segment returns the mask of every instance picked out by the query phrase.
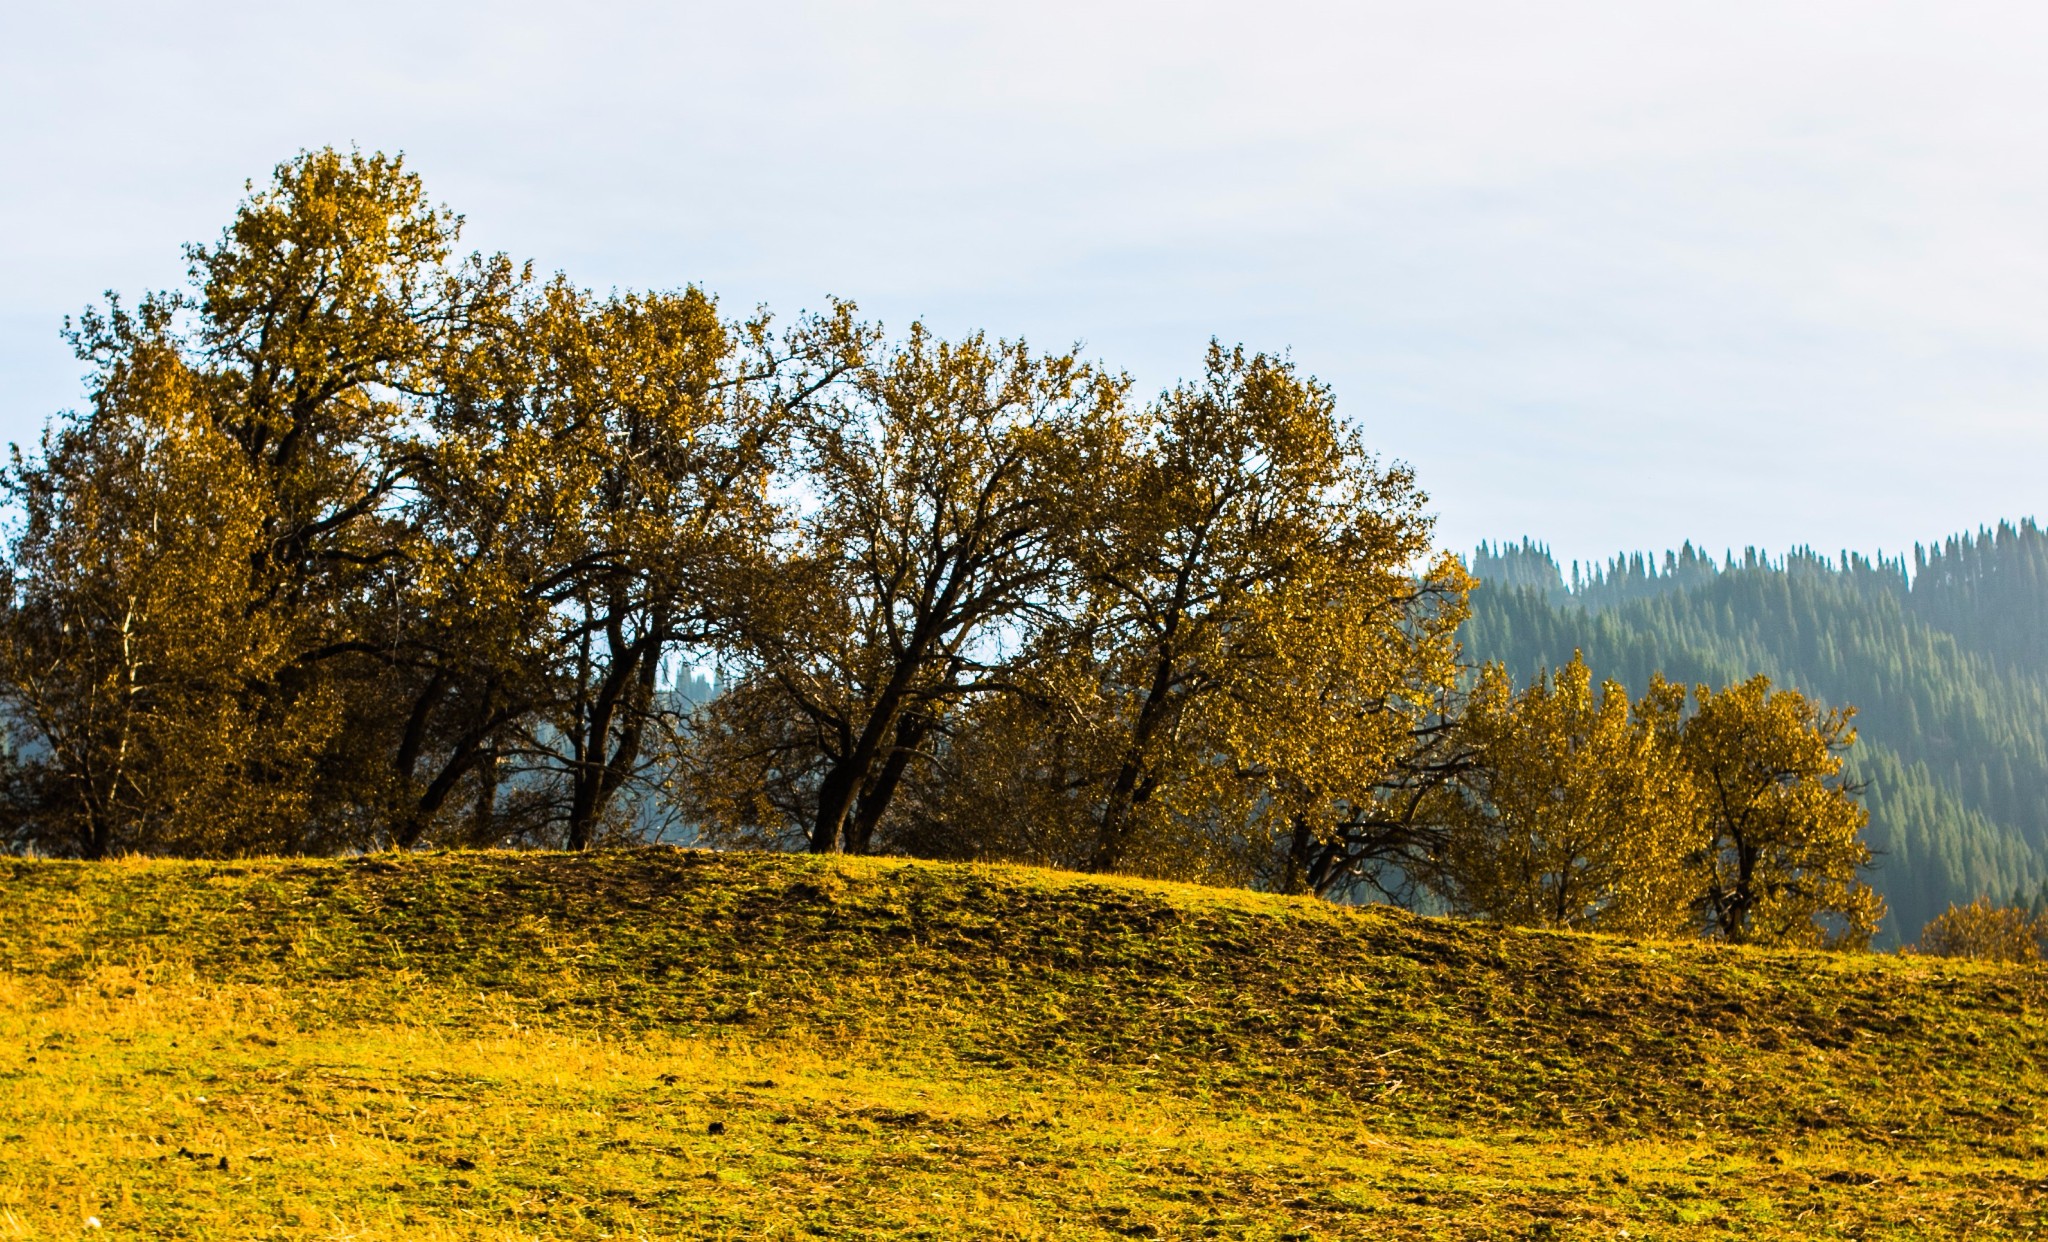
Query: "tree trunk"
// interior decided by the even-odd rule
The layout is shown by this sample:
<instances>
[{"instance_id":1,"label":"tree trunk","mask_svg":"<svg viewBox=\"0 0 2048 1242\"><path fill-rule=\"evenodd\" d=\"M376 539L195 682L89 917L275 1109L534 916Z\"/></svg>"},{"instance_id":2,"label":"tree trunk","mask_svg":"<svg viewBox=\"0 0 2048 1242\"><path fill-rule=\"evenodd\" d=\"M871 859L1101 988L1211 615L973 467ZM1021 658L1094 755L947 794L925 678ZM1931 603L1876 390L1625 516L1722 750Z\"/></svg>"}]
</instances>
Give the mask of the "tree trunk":
<instances>
[{"instance_id":1,"label":"tree trunk","mask_svg":"<svg viewBox=\"0 0 2048 1242\"><path fill-rule=\"evenodd\" d=\"M631 643L626 642L623 615L615 613L607 622L607 645L613 655L594 702L579 724L567 833L570 850L588 849L596 824L639 757L646 713L651 710L653 687L666 634L665 620L650 619L647 632Z\"/></svg>"},{"instance_id":2,"label":"tree trunk","mask_svg":"<svg viewBox=\"0 0 2048 1242\"><path fill-rule=\"evenodd\" d=\"M854 779L851 756L831 764L821 782L818 807L811 832L810 852L816 854L839 853L842 846L842 829L852 801L851 795Z\"/></svg>"},{"instance_id":3,"label":"tree trunk","mask_svg":"<svg viewBox=\"0 0 2048 1242\"><path fill-rule=\"evenodd\" d=\"M903 703L908 696L909 668L901 666L871 711L865 728L846 753L832 764L821 784L818 808L811 835L811 853L836 853L846 849L849 826L862 791L868 788L875 766L882 754L884 739L896 730Z\"/></svg>"},{"instance_id":4,"label":"tree trunk","mask_svg":"<svg viewBox=\"0 0 2048 1242\"><path fill-rule=\"evenodd\" d=\"M1167 654L1156 661L1152 683L1133 730L1132 742L1106 801L1089 870L1096 873L1114 871L1122 862L1129 833L1129 820L1135 808L1147 799L1157 779L1145 771L1142 759L1146 745L1156 733L1167 712L1173 677L1173 659Z\"/></svg>"},{"instance_id":5,"label":"tree trunk","mask_svg":"<svg viewBox=\"0 0 2048 1242\"><path fill-rule=\"evenodd\" d=\"M496 812L499 778L500 754L495 744L485 749L478 765L478 787L470 834L472 846L486 849L497 842Z\"/></svg>"},{"instance_id":6,"label":"tree trunk","mask_svg":"<svg viewBox=\"0 0 2048 1242\"><path fill-rule=\"evenodd\" d=\"M862 790L855 803L851 822L846 829L846 852L864 854L870 851L880 821L890 804L911 759L931 730L930 719L920 714L904 716L899 722L894 744L878 770Z\"/></svg>"},{"instance_id":7,"label":"tree trunk","mask_svg":"<svg viewBox=\"0 0 2048 1242\"><path fill-rule=\"evenodd\" d=\"M1297 895L1309 891L1314 839L1305 816L1293 816L1293 823L1286 869L1282 879L1281 892L1287 895Z\"/></svg>"}]
</instances>

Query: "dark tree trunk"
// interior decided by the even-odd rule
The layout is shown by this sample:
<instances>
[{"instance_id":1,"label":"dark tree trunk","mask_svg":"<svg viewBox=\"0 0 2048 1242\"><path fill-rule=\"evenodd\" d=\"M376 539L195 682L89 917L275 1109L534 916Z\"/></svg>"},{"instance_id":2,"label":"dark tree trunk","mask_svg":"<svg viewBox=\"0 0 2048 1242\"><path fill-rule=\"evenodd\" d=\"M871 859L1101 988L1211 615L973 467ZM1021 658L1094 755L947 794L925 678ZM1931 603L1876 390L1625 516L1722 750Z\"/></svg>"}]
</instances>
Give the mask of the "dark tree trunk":
<instances>
[{"instance_id":1,"label":"dark tree trunk","mask_svg":"<svg viewBox=\"0 0 2048 1242\"><path fill-rule=\"evenodd\" d=\"M494 743L483 751L477 767L478 786L470 834L472 846L483 848L496 844L498 840L496 817L500 761L500 753Z\"/></svg>"},{"instance_id":2,"label":"dark tree trunk","mask_svg":"<svg viewBox=\"0 0 2048 1242\"><path fill-rule=\"evenodd\" d=\"M615 618L608 628L613 659L587 716L580 724L582 735L577 741L568 826L568 848L579 851L590 847L596 828L614 798L633 773L642 753L647 720L652 711L661 655L668 632L664 621L652 621L645 634L628 644L620 620Z\"/></svg>"},{"instance_id":3,"label":"dark tree trunk","mask_svg":"<svg viewBox=\"0 0 2048 1242\"><path fill-rule=\"evenodd\" d=\"M909 763L932 730L930 719L921 713L902 717L897 727L894 745L856 801L851 822L846 831L846 851L864 855L872 849L875 835L883 816L894 797Z\"/></svg>"},{"instance_id":4,"label":"dark tree trunk","mask_svg":"<svg viewBox=\"0 0 2048 1242\"><path fill-rule=\"evenodd\" d=\"M844 754L832 763L821 783L818 807L811 835L811 853L839 853L847 848L857 803L870 786L878 763L883 759L887 739L895 732L910 695L911 677L921 661L921 645L915 645L920 635L913 637L912 654L899 658L898 668L869 713L865 727ZM879 818L880 806L873 813Z\"/></svg>"}]
</instances>

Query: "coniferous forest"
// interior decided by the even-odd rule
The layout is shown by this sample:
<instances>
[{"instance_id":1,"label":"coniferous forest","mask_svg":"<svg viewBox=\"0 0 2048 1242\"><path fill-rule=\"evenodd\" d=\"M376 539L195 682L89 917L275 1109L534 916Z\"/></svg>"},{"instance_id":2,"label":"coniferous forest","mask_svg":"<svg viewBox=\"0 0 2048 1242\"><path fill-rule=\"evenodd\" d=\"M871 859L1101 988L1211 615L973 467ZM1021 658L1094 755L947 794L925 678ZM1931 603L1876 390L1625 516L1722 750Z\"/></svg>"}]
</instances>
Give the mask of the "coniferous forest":
<instances>
[{"instance_id":1,"label":"coniferous forest","mask_svg":"<svg viewBox=\"0 0 2048 1242\"><path fill-rule=\"evenodd\" d=\"M1756 671L1829 703L1855 705L1859 738L1848 759L1871 816L1867 835L1876 857L1872 880L1891 908L1886 940L1906 939L1948 906L1981 896L2039 908L2048 867L2048 594L2048 532L2025 518L1915 550L1911 561L1843 553L1831 558L1805 548L1775 560L1752 549L1717 560L1689 545L1658 558L1639 553L1567 572L1536 542L1482 546L1471 563L1482 585L1471 594L1472 615L1462 635L1468 660L1501 660L1519 680L1564 665L1577 649L1595 673L1640 689L1656 671L1681 682L1721 682Z\"/></svg>"}]
</instances>

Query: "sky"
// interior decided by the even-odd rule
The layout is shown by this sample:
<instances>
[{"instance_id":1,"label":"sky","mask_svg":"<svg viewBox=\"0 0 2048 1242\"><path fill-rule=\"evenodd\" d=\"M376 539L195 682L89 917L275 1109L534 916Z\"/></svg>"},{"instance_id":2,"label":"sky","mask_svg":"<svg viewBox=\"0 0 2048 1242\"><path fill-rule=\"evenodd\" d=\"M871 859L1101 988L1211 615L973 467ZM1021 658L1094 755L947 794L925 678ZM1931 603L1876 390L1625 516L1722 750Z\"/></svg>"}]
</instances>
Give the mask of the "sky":
<instances>
[{"instance_id":1,"label":"sky","mask_svg":"<svg viewBox=\"0 0 2048 1242\"><path fill-rule=\"evenodd\" d=\"M1195 370L1210 337L1279 352L1327 382L1375 451L1416 468L1447 547L1533 535L1565 560L1676 546L1897 550L2006 517L2048 516L2048 57L2048 7L2010 2L1425 3L746 3L67 3L0 5L0 440L30 441L50 416L81 402L81 372L58 334L64 319L114 289L130 297L182 280L181 243L215 238L251 180L304 147L398 151L467 222L466 245L513 254L599 290L703 284L735 312L763 303L784 316L840 295L885 321L1083 346L1152 392Z\"/></svg>"}]
</instances>

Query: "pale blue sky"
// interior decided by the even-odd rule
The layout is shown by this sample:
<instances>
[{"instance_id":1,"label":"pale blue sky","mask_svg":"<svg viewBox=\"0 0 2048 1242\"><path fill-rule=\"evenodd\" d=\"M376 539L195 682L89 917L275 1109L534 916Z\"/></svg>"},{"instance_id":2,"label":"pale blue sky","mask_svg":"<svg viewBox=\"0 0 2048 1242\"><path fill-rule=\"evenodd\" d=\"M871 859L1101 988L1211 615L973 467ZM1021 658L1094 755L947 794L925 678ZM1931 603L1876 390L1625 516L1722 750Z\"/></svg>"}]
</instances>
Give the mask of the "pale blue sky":
<instances>
[{"instance_id":1,"label":"pale blue sky","mask_svg":"<svg viewBox=\"0 0 2048 1242\"><path fill-rule=\"evenodd\" d=\"M1054 346L1077 340L1155 389L1195 366L1208 336L1282 349L1329 382L1376 447L1417 466L1449 546L1530 533L1569 558L1677 544L1897 548L1994 519L2048 511L2048 7L2014 3L1625 3L1029 4L17 3L0 16L0 438L23 439L79 393L58 323L107 287L132 294L179 279L178 243L215 235L249 179L305 145L398 149L470 223L468 238L603 288L703 282L736 310L760 301L788 313L839 293L896 325L921 314L944 332L980 327Z\"/></svg>"}]
</instances>

